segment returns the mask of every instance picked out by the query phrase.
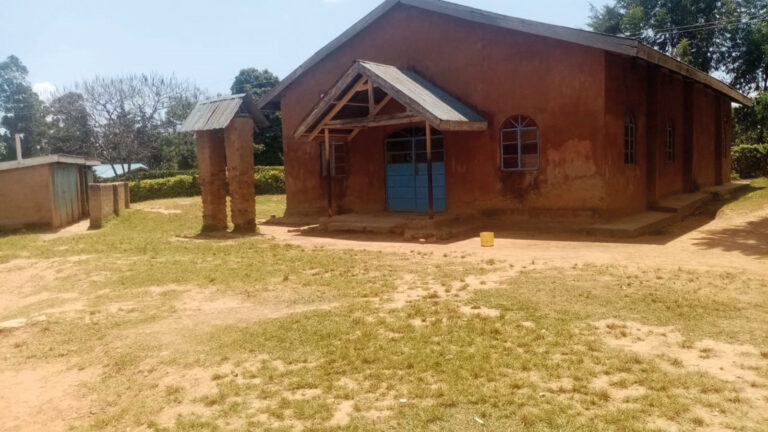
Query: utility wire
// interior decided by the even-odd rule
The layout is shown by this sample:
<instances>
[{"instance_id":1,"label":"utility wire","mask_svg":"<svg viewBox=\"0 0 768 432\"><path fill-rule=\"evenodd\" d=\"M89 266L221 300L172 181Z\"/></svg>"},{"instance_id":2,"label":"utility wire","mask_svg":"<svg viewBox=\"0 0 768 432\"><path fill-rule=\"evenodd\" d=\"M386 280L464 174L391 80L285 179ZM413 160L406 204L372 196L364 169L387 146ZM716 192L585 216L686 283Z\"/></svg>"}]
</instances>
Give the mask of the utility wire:
<instances>
[{"instance_id":1,"label":"utility wire","mask_svg":"<svg viewBox=\"0 0 768 432\"><path fill-rule=\"evenodd\" d=\"M726 26L747 24L757 22L768 21L768 16L763 14L750 17L746 19L730 20L722 20L675 27L673 27L662 29L650 29L649 31L657 35L673 33L683 33L708 30ZM628 37L635 38L643 35L645 31L628 35Z\"/></svg>"}]
</instances>

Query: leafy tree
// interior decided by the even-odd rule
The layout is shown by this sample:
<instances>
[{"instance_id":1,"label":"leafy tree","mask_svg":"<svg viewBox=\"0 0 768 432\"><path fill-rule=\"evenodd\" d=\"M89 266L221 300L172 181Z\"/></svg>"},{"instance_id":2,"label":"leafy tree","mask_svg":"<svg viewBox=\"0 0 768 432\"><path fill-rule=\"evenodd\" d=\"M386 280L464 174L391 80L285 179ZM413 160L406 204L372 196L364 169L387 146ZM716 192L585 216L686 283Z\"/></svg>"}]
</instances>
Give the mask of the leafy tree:
<instances>
[{"instance_id":1,"label":"leafy tree","mask_svg":"<svg viewBox=\"0 0 768 432\"><path fill-rule=\"evenodd\" d=\"M696 67L707 72L717 70L717 42L725 36L726 28L722 26L702 24L711 23L728 22L734 19L737 8L732 7L732 3L739 0L615 0L614 4L596 8L592 6L588 24L591 29L606 33L633 37L661 51L672 54L685 55L683 59Z\"/></svg>"},{"instance_id":2,"label":"leafy tree","mask_svg":"<svg viewBox=\"0 0 768 432\"><path fill-rule=\"evenodd\" d=\"M48 106L48 148L53 153L60 153L93 157L97 156L95 138L95 133L89 122L89 114L82 94L75 92L67 92L53 99Z\"/></svg>"},{"instance_id":3,"label":"leafy tree","mask_svg":"<svg viewBox=\"0 0 768 432\"><path fill-rule=\"evenodd\" d=\"M36 156L47 152L45 145L45 135L46 129L44 107L43 103L32 89L27 79L28 71L18 57L11 55L4 61L0 62L0 112L2 116L0 120L0 160L9 159L14 159L16 155L14 134L23 134L22 151L24 157Z\"/></svg>"},{"instance_id":4,"label":"leafy tree","mask_svg":"<svg viewBox=\"0 0 768 432\"><path fill-rule=\"evenodd\" d=\"M266 112L265 116L269 122L268 126L257 131L254 136L254 164L259 165L283 165L282 144L282 125L280 113L274 112ZM231 88L232 94L249 93L257 100L262 97L279 83L278 77L266 69L247 68L241 70L235 78Z\"/></svg>"},{"instance_id":5,"label":"leafy tree","mask_svg":"<svg viewBox=\"0 0 768 432\"><path fill-rule=\"evenodd\" d=\"M673 50L672 55L683 62L691 64L695 61L693 55L691 47L691 43L689 39L683 38Z\"/></svg>"},{"instance_id":6,"label":"leafy tree","mask_svg":"<svg viewBox=\"0 0 768 432\"><path fill-rule=\"evenodd\" d=\"M235 78L230 90L233 94L248 93L258 100L279 83L279 78L267 69L260 70L255 68L247 68L241 70Z\"/></svg>"},{"instance_id":7,"label":"leafy tree","mask_svg":"<svg viewBox=\"0 0 768 432\"><path fill-rule=\"evenodd\" d=\"M588 23L588 26L595 31L610 34L617 35L622 33L622 27L623 13L617 5L604 5L599 9L590 3L590 15Z\"/></svg>"},{"instance_id":8,"label":"leafy tree","mask_svg":"<svg viewBox=\"0 0 768 432\"><path fill-rule=\"evenodd\" d=\"M768 4L768 0L741 0L737 3L730 6L733 11L731 15L738 17L740 24L729 26L727 34L720 48L720 62L723 66L724 71L730 76L732 84L743 91L768 91L768 24L764 20Z\"/></svg>"},{"instance_id":9,"label":"leafy tree","mask_svg":"<svg viewBox=\"0 0 768 432\"><path fill-rule=\"evenodd\" d=\"M734 141L737 145L750 144L765 144L768 133L768 93L762 92L755 97L755 104L751 107L743 106L739 107L734 110Z\"/></svg>"}]
</instances>

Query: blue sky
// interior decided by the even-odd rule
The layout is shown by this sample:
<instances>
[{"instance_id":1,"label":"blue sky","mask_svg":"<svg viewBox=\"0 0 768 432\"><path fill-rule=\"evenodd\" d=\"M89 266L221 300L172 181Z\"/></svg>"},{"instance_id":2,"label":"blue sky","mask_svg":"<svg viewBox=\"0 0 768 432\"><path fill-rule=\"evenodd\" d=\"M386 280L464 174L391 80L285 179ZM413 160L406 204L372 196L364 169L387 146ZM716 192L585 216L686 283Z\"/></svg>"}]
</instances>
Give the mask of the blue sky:
<instances>
[{"instance_id":1,"label":"blue sky","mask_svg":"<svg viewBox=\"0 0 768 432\"><path fill-rule=\"evenodd\" d=\"M127 73L157 72L189 79L212 94L228 92L233 78L240 69L246 67L268 68L282 78L316 51L378 5L383 0L185 0L132 0L126 1L98 0L0 0L0 59L14 53L30 68L30 80L41 93L54 86L60 89L96 75L114 75ZM579 28L585 28L590 0L457 0L462 4L524 18ZM591 0L596 5L606 4L609 0Z\"/></svg>"}]
</instances>

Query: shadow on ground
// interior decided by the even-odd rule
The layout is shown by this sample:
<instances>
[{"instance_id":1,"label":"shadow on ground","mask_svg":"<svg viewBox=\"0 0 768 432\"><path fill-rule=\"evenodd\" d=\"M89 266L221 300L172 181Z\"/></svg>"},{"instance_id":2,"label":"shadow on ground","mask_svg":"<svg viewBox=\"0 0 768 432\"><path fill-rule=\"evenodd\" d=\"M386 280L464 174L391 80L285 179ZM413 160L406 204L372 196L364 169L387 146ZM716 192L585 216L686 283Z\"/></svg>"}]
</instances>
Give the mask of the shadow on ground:
<instances>
[{"instance_id":1,"label":"shadow on ground","mask_svg":"<svg viewBox=\"0 0 768 432\"><path fill-rule=\"evenodd\" d=\"M714 221L720 211L724 206L745 196L763 189L758 187L748 186L736 192L729 199L709 201L693 214L682 221L652 234L633 238L605 237L585 233L586 225L572 225L567 223L541 222L520 223L520 221L486 220L461 234L454 235L450 239L428 241L432 244L448 245L478 237L480 231L493 231L497 239L546 241L657 245L665 245L681 237L698 230ZM706 232L695 244L702 248L741 252L753 256L768 256L768 219L750 222L741 227L731 227L720 230ZM386 234L351 232L330 232L319 230L302 232L302 236L361 242L418 243L418 241L406 240L399 234ZM508 229L511 224L518 224L518 229Z\"/></svg>"},{"instance_id":2,"label":"shadow on ground","mask_svg":"<svg viewBox=\"0 0 768 432\"><path fill-rule=\"evenodd\" d=\"M763 258L768 257L768 217L764 217L759 219L750 221L738 226L706 231L702 235L694 240L694 245L703 249L717 249L729 252L738 252L748 256Z\"/></svg>"}]
</instances>

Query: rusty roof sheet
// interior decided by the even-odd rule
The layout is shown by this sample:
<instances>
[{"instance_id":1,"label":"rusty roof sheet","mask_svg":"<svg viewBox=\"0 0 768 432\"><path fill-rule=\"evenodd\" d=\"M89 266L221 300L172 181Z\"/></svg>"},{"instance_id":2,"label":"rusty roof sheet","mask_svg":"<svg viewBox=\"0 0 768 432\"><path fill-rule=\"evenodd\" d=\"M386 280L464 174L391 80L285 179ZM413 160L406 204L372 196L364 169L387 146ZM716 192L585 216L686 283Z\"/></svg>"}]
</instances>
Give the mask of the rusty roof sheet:
<instances>
[{"instance_id":1,"label":"rusty roof sheet","mask_svg":"<svg viewBox=\"0 0 768 432\"><path fill-rule=\"evenodd\" d=\"M437 86L421 76L413 70L401 69L393 66L364 61L358 61L363 70L363 74L371 78L385 90L396 99L411 99L400 102L414 109L418 107L425 111L424 114L430 114L441 122L477 122L482 123L487 122L485 118ZM401 93L400 97L396 96L397 90Z\"/></svg>"},{"instance_id":2,"label":"rusty roof sheet","mask_svg":"<svg viewBox=\"0 0 768 432\"><path fill-rule=\"evenodd\" d=\"M198 103L186 119L181 126L180 131L184 132L222 129L226 127L235 116L239 114L248 114L254 121L257 127L263 127L268 124L262 113L256 106L252 98L246 94L239 94L221 98L203 101Z\"/></svg>"}]
</instances>

